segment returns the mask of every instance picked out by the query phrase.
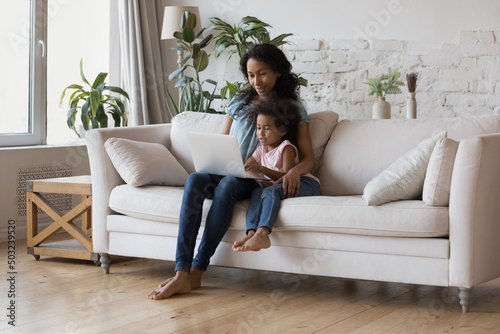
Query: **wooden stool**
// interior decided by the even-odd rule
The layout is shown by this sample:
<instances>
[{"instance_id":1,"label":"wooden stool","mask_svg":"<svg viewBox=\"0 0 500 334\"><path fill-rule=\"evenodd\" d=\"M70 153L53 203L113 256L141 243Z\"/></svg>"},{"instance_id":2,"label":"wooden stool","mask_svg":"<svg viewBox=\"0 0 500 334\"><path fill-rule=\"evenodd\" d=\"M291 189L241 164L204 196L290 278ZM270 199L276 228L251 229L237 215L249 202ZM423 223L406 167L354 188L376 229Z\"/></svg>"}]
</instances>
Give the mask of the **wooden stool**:
<instances>
[{"instance_id":1,"label":"wooden stool","mask_svg":"<svg viewBox=\"0 0 500 334\"><path fill-rule=\"evenodd\" d=\"M91 211L92 203L91 177L87 175L39 180L27 180L27 253L33 255L37 260L43 255L88 260L92 260L99 266L99 255L93 252ZM51 193L81 195L81 203L72 209L64 215L39 193ZM37 208L39 208L49 215L55 221L41 232L38 232L38 223ZM43 242L56 233L61 228L68 232L75 239L46 243ZM81 215L82 224L80 228L72 221Z\"/></svg>"}]
</instances>

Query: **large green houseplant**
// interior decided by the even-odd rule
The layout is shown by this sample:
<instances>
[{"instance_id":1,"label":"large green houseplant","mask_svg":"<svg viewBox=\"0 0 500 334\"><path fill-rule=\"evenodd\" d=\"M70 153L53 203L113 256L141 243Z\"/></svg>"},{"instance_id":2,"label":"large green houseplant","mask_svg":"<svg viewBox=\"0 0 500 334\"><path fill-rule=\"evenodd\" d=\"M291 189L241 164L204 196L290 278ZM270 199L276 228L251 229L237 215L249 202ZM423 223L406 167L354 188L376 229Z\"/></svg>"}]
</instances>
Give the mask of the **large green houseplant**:
<instances>
[{"instance_id":1,"label":"large green houseplant","mask_svg":"<svg viewBox=\"0 0 500 334\"><path fill-rule=\"evenodd\" d=\"M68 89L73 91L69 99L67 117L67 126L71 129L80 137L80 135L75 127L76 116L80 112L80 119L85 130L89 130L89 125L93 128L104 128L108 127L108 114L112 116L115 128L126 124L127 120L125 105L121 98L108 94L113 93L123 96L129 101L129 96L122 88L114 86L107 86L105 80L108 74L104 72L99 73L91 85L83 73L83 59L80 60L80 75L83 82L88 88L80 84L72 84L66 87L61 94L60 103L62 103Z\"/></svg>"},{"instance_id":2,"label":"large green houseplant","mask_svg":"<svg viewBox=\"0 0 500 334\"><path fill-rule=\"evenodd\" d=\"M216 17L208 18L213 25L209 30L218 30L222 32L214 38L215 42L215 55L217 59L225 50L230 49L228 53L228 61L234 53L238 53L240 58L255 44L269 43L278 46L291 43L285 40L286 38L293 35L290 33L282 34L272 39L271 38L267 28L271 28L271 26L255 17L247 16L241 19L237 25L232 26L228 23Z\"/></svg>"},{"instance_id":3,"label":"large green houseplant","mask_svg":"<svg viewBox=\"0 0 500 334\"><path fill-rule=\"evenodd\" d=\"M254 44L268 43L276 46L280 46L292 43L284 39L294 35L291 33L282 34L274 38L271 37L267 29L273 27L255 17L247 16L241 19L238 24L232 25L216 17L208 18L213 25L208 30L216 30L221 32L214 38L215 42L214 50L216 58L220 57L225 51L228 51L227 57L228 61L233 55L237 53L240 59ZM248 83L237 82L231 83L226 80L226 85L220 89L220 97L223 103L227 96L229 100L240 90L248 87ZM299 81L300 85L307 86L307 80L299 76Z\"/></svg>"},{"instance_id":4,"label":"large green houseplant","mask_svg":"<svg viewBox=\"0 0 500 334\"><path fill-rule=\"evenodd\" d=\"M211 42L213 35L209 34L198 43L194 41L204 33L205 27L195 33L194 29L197 21L196 15L186 11L181 15L181 31L174 32L177 44L172 50L182 51L185 57L181 60L180 67L169 75L169 80L173 80L179 77L177 81L174 86L180 89L179 102L178 106L167 87L166 89L168 97L166 103L171 116L187 110L191 111L208 112L216 112L211 107L211 103L215 97L216 82L210 79L200 80L200 72L204 71L208 66L209 62L209 54L203 49ZM209 84L214 86L211 93L203 87L205 83ZM190 76L186 73L187 68L194 70L194 77Z\"/></svg>"}]
</instances>

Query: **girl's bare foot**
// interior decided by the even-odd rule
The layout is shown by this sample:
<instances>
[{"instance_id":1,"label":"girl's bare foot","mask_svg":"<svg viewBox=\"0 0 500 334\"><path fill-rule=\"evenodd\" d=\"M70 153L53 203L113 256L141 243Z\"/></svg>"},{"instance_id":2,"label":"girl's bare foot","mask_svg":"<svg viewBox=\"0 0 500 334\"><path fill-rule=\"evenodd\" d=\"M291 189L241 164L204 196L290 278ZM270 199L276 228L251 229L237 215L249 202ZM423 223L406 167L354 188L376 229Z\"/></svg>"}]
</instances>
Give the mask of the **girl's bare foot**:
<instances>
[{"instance_id":1,"label":"girl's bare foot","mask_svg":"<svg viewBox=\"0 0 500 334\"><path fill-rule=\"evenodd\" d=\"M232 249L235 251L240 251L239 249L255 234L255 230L249 230L245 238L239 241L235 241L233 244Z\"/></svg>"},{"instance_id":2,"label":"girl's bare foot","mask_svg":"<svg viewBox=\"0 0 500 334\"><path fill-rule=\"evenodd\" d=\"M164 299L176 294L186 294L191 291L190 276L188 272L182 271L177 271L175 277L171 278L167 283L163 285L160 289L150 292L148 296L149 299L159 300L160 299Z\"/></svg>"},{"instance_id":3,"label":"girl's bare foot","mask_svg":"<svg viewBox=\"0 0 500 334\"><path fill-rule=\"evenodd\" d=\"M269 248L271 244L269 237L269 229L266 227L261 227L241 246L237 247L236 251L246 252L247 251L258 251L262 249Z\"/></svg>"},{"instance_id":4,"label":"girl's bare foot","mask_svg":"<svg viewBox=\"0 0 500 334\"><path fill-rule=\"evenodd\" d=\"M201 285L201 277L203 273L203 271L198 269L194 267L192 267L190 271L190 278L191 290L198 289ZM172 277L159 284L159 288L161 289L162 288L174 279L176 277Z\"/></svg>"}]
</instances>

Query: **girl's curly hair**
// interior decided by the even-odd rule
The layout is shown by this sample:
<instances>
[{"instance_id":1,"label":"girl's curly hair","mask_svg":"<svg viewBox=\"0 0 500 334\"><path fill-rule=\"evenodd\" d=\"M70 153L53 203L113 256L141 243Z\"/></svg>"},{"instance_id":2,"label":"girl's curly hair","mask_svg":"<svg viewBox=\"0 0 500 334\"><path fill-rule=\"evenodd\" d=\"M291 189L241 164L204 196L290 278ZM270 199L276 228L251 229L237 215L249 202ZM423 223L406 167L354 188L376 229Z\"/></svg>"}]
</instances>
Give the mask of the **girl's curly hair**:
<instances>
[{"instance_id":1,"label":"girl's curly hair","mask_svg":"<svg viewBox=\"0 0 500 334\"><path fill-rule=\"evenodd\" d=\"M298 105L289 99L281 98L271 98L267 100L259 103L248 111L248 115L252 120L254 125L256 125L258 115L267 115L272 117L277 128L281 131L286 131L286 133L283 137L283 140L288 140L298 148L297 142L298 130L301 118Z\"/></svg>"}]
</instances>

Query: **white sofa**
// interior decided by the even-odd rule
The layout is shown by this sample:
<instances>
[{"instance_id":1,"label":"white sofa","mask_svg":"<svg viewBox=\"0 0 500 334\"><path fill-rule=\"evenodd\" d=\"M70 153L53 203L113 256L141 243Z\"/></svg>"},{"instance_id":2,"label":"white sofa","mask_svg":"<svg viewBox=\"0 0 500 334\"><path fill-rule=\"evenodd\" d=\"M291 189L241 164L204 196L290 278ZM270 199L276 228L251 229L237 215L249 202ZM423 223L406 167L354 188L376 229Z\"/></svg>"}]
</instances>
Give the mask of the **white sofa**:
<instances>
[{"instance_id":1,"label":"white sofa","mask_svg":"<svg viewBox=\"0 0 500 334\"><path fill-rule=\"evenodd\" d=\"M500 204L500 115L489 115L466 118L441 118L410 120L344 120L337 123L338 117L333 111L310 114L310 126L317 166L315 171L321 180L323 196L287 199L283 201L275 227L271 235L272 247L259 252L237 253L231 250L232 241L242 238L245 232L245 214L249 200L237 202L231 225L210 264L217 265L292 273L460 288L460 303L464 312L469 308L471 288L500 276L500 241ZM104 145L107 139L112 137L162 144L171 151L188 172L193 171L184 131L219 132L223 116L188 112L175 117L171 124L92 130L86 134L91 169L93 193L93 251L100 253L104 272L109 274L110 254L175 261L179 210L183 187L151 185L136 187L126 184L112 164ZM440 131L447 131L448 137L460 141L454 164L448 206L428 206L420 199L395 201L377 206L368 206L362 195L367 183L422 140ZM211 201L207 200L204 205L205 215Z\"/></svg>"}]
</instances>

